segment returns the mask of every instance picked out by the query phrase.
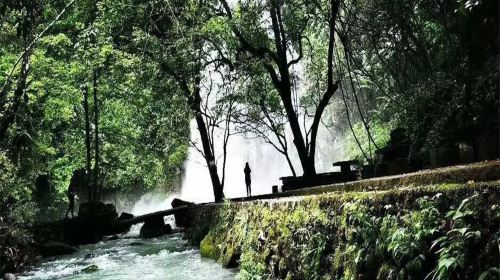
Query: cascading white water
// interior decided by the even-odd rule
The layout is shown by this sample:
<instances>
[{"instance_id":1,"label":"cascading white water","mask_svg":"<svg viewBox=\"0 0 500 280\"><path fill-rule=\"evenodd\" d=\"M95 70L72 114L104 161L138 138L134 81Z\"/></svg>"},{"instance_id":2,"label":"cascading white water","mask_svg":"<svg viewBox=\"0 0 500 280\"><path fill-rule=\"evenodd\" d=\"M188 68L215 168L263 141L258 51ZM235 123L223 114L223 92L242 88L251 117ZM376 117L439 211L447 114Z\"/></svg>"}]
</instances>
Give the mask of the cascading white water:
<instances>
[{"instance_id":1,"label":"cascading white water","mask_svg":"<svg viewBox=\"0 0 500 280\"><path fill-rule=\"evenodd\" d=\"M164 194L154 192L156 193L148 193L142 196L134 205L130 212L135 216L142 215L171 208L171 203L174 198L179 197L179 195L174 193L175 194Z\"/></svg>"},{"instance_id":2,"label":"cascading white water","mask_svg":"<svg viewBox=\"0 0 500 280\"><path fill-rule=\"evenodd\" d=\"M172 200L177 197L177 199L180 195L175 193L173 194L168 194L152 192L141 196L139 200L137 201L129 212L135 216L147 214L159 211L170 209ZM133 225L129 231L126 236L130 237L134 237L139 236L140 229L143 223ZM165 223L175 227L175 220L173 216L165 216L164 219Z\"/></svg>"},{"instance_id":3,"label":"cascading white water","mask_svg":"<svg viewBox=\"0 0 500 280\"><path fill-rule=\"evenodd\" d=\"M251 175L252 181L252 194L255 195L271 193L273 185L280 185L279 178L293 175L285 157L272 146L260 138L249 138L244 134L235 134L230 137L227 149L227 160L224 184L224 193L227 198L246 196L246 190L243 170L246 162L248 162L252 171ZM195 202L208 202L214 200L212 185L206 162L200 152L195 147L190 147L182 182L181 193L182 199ZM326 126L320 125L318 131L315 162L317 172L327 172L335 170L332 163L345 157L343 146L343 137L333 138ZM206 79L211 81L209 87L211 91L208 95L206 89L202 87L202 96L209 107L217 103L218 90L225 92L221 82L221 78L211 74L210 70L205 70L204 74ZM287 138L289 154L297 175L300 176L302 173L297 153L293 144L292 134L287 123L285 127L285 133ZM219 176L222 180L222 148L224 127L219 127L214 136L216 162L219 170ZM334 106L329 106L323 115L324 119L331 117L334 124L340 111ZM199 132L194 119L190 125L191 143L199 143ZM298 102L304 94L307 81L298 81L298 85L294 90ZM299 77L304 76L303 66L299 63L293 67L294 76ZM308 117L304 120L308 128L311 124L312 118ZM304 112L299 112L299 122L303 121ZM331 102L336 103L334 97Z\"/></svg>"},{"instance_id":4,"label":"cascading white water","mask_svg":"<svg viewBox=\"0 0 500 280\"><path fill-rule=\"evenodd\" d=\"M277 185L280 176L287 176L291 174L287 163L284 157L270 146L260 139L247 139L242 135L235 135L230 138L227 149L227 160L225 176L224 192L226 197L240 197L246 195L246 191L243 170L246 162L248 162L252 171L252 194L257 195L271 192L272 185ZM181 192L182 199L195 202L206 202L214 200L213 191L209 174L204 158L195 148L191 147L189 151L188 159L185 165L185 173L183 177ZM191 126L191 135L193 141L197 141L199 135L194 122ZM219 174L222 174L222 161L220 158L217 162L219 169Z\"/></svg>"}]
</instances>

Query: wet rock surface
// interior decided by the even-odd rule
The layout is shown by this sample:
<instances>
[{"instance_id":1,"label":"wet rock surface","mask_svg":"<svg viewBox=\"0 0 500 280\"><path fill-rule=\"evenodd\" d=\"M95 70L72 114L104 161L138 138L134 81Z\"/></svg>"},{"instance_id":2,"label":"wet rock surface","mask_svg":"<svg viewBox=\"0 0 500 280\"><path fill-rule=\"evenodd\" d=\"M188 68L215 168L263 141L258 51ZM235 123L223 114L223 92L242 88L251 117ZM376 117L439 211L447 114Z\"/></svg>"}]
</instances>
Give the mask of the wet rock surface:
<instances>
[{"instance_id":1,"label":"wet rock surface","mask_svg":"<svg viewBox=\"0 0 500 280\"><path fill-rule=\"evenodd\" d=\"M91 265L87 267L81 270L83 271L80 272L85 273L93 273L98 271L99 269L100 268L96 265Z\"/></svg>"},{"instance_id":2,"label":"wet rock surface","mask_svg":"<svg viewBox=\"0 0 500 280\"><path fill-rule=\"evenodd\" d=\"M15 280L17 279L15 275L11 273L6 273L3 277L4 280Z\"/></svg>"},{"instance_id":3,"label":"wet rock surface","mask_svg":"<svg viewBox=\"0 0 500 280\"><path fill-rule=\"evenodd\" d=\"M119 219L115 207L111 204L99 203L90 204L86 203L82 203L79 208L78 216L74 218L42 223L35 225L34 230L35 242L41 246L49 242L59 242L72 246L96 243L103 240L107 236L107 240L112 240L118 238L117 234L125 232L131 227L128 226L124 227L118 223ZM122 219L128 218L132 214L122 213Z\"/></svg>"},{"instance_id":4,"label":"wet rock surface","mask_svg":"<svg viewBox=\"0 0 500 280\"><path fill-rule=\"evenodd\" d=\"M169 224L165 224L163 217L157 217L159 216L155 217L152 217L146 220L140 231L140 237L143 238L151 238L158 237L163 235L172 233L172 228Z\"/></svg>"},{"instance_id":5,"label":"wet rock surface","mask_svg":"<svg viewBox=\"0 0 500 280\"><path fill-rule=\"evenodd\" d=\"M65 243L56 241L50 241L43 243L40 247L40 252L44 257L48 257L60 255L70 254L76 252L77 249Z\"/></svg>"},{"instance_id":6,"label":"wet rock surface","mask_svg":"<svg viewBox=\"0 0 500 280\"><path fill-rule=\"evenodd\" d=\"M118 218L119 221L121 221L134 218L134 215L129 213L123 212L122 212Z\"/></svg>"},{"instance_id":7,"label":"wet rock surface","mask_svg":"<svg viewBox=\"0 0 500 280\"><path fill-rule=\"evenodd\" d=\"M119 237L116 233L115 235L105 236L104 235L103 241L105 242L107 241L119 239Z\"/></svg>"},{"instance_id":8,"label":"wet rock surface","mask_svg":"<svg viewBox=\"0 0 500 280\"><path fill-rule=\"evenodd\" d=\"M175 213L174 215L177 227L188 227L192 221L192 217L188 214L184 212L180 213ZM176 208L184 206L192 206L196 204L176 198L172 200L171 204L172 208Z\"/></svg>"}]
</instances>

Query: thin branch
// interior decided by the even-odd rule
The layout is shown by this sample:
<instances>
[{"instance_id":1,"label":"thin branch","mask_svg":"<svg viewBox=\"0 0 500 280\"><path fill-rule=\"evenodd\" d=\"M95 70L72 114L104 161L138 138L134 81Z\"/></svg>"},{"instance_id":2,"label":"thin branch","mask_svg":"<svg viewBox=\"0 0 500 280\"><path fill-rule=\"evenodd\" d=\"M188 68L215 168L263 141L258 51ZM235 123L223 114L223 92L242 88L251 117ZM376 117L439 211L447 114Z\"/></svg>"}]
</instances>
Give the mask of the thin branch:
<instances>
[{"instance_id":1,"label":"thin branch","mask_svg":"<svg viewBox=\"0 0 500 280\"><path fill-rule=\"evenodd\" d=\"M15 69L24 56L34 45L60 18L66 11L76 0L71 0L61 11L48 26L44 29L37 35L35 37L31 43L26 46L21 54L19 55L11 69L0 91L0 94L6 94L6 89L9 84L15 70Z\"/></svg>"}]
</instances>

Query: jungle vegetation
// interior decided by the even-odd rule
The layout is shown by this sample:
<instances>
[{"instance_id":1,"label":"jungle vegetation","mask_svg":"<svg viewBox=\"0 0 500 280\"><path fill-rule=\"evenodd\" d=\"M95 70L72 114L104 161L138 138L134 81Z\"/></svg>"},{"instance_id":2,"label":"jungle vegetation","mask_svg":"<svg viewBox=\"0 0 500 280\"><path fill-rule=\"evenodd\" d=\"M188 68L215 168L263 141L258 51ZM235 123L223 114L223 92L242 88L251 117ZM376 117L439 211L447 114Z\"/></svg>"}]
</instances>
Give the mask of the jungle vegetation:
<instances>
[{"instance_id":1,"label":"jungle vegetation","mask_svg":"<svg viewBox=\"0 0 500 280\"><path fill-rule=\"evenodd\" d=\"M411 141L409 159L416 157L423 148L436 146L461 133L467 135L472 127L476 130L498 128L499 87L498 26L498 0L394 0L243 0L237 1L215 0L3 0L0 4L0 214L3 225L26 224L42 209L56 208L65 197L65 191L75 170L86 170L95 200L109 193L141 193L153 189L172 190L178 187L189 145L194 145L205 157L216 200L223 200L227 144L233 134L240 133L263 139L286 157L293 175L316 174L317 135L319 127L326 126L334 136L347 135L347 155L371 162L374 152L386 144L391 130L402 127ZM16 236L21 227L0 225L0 236ZM200 141L191 144L190 120L195 122ZM291 149L298 157L298 165L289 160Z\"/></svg>"}]
</instances>

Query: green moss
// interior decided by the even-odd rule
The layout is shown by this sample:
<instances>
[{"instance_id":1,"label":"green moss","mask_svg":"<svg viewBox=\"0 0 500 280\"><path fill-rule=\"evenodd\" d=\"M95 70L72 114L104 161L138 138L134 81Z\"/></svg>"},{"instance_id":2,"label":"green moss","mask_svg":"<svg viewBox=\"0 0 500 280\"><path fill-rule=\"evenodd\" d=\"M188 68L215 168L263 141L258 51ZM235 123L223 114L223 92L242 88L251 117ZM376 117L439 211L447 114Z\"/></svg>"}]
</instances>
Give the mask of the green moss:
<instances>
[{"instance_id":1,"label":"green moss","mask_svg":"<svg viewBox=\"0 0 500 280\"><path fill-rule=\"evenodd\" d=\"M465 225L472 232L481 231L481 240L493 240L493 235L498 233L499 209L492 206L497 204L500 181L486 183L444 184L371 192L329 193L293 199L289 201L260 201L244 203L226 203L219 208L213 224L209 225L209 232L200 244L201 254L226 264L240 253L240 279L288 278L293 279L364 279L386 278L391 279L407 278L424 279L436 266L440 257L429 246L450 231L451 218L447 213L459 207L464 199L475 196L474 205L470 207ZM482 269L475 264L465 262L457 271L468 269L478 275L479 271L498 260L498 252L482 257ZM469 259L478 258L472 253L467 253Z\"/></svg>"},{"instance_id":2,"label":"green moss","mask_svg":"<svg viewBox=\"0 0 500 280\"><path fill-rule=\"evenodd\" d=\"M224 267L229 268L237 267L240 255L240 250L239 245L235 245L234 243L225 243L222 251L218 260Z\"/></svg>"},{"instance_id":3,"label":"green moss","mask_svg":"<svg viewBox=\"0 0 500 280\"><path fill-rule=\"evenodd\" d=\"M205 236L205 237L200 243L200 253L202 257L210 258L216 260L219 258L220 254L220 250L218 246L214 237L210 234L209 234Z\"/></svg>"},{"instance_id":4,"label":"green moss","mask_svg":"<svg viewBox=\"0 0 500 280\"><path fill-rule=\"evenodd\" d=\"M388 264L384 263L385 264L382 264L378 271L377 278L375 279L382 280L390 280L397 279L397 273L396 269Z\"/></svg>"}]
</instances>

